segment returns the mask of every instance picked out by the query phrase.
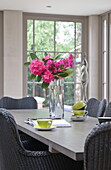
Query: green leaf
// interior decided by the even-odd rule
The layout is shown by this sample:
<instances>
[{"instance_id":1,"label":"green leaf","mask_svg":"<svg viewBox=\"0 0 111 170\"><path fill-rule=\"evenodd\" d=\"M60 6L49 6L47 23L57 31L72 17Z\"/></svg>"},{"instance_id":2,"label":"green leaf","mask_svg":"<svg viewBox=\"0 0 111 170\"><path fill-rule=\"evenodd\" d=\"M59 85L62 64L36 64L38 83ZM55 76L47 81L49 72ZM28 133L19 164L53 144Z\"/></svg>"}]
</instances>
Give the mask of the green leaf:
<instances>
[{"instance_id":1,"label":"green leaf","mask_svg":"<svg viewBox=\"0 0 111 170\"><path fill-rule=\"evenodd\" d=\"M73 69L65 69L67 70L63 71L69 75L73 73Z\"/></svg>"},{"instance_id":2,"label":"green leaf","mask_svg":"<svg viewBox=\"0 0 111 170\"><path fill-rule=\"evenodd\" d=\"M68 73L63 72L56 74L60 77L67 77L68 75Z\"/></svg>"},{"instance_id":3,"label":"green leaf","mask_svg":"<svg viewBox=\"0 0 111 170\"><path fill-rule=\"evenodd\" d=\"M49 84L50 83L43 82L41 87L44 88L48 88Z\"/></svg>"},{"instance_id":4,"label":"green leaf","mask_svg":"<svg viewBox=\"0 0 111 170\"><path fill-rule=\"evenodd\" d=\"M61 54L60 54L56 56L55 59L56 60L60 58L61 56Z\"/></svg>"},{"instance_id":5,"label":"green leaf","mask_svg":"<svg viewBox=\"0 0 111 170\"><path fill-rule=\"evenodd\" d=\"M42 78L41 76L38 76L37 79L38 82L40 82Z\"/></svg>"},{"instance_id":6,"label":"green leaf","mask_svg":"<svg viewBox=\"0 0 111 170\"><path fill-rule=\"evenodd\" d=\"M48 60L42 59L43 62L44 60L44 65L46 65L47 61Z\"/></svg>"},{"instance_id":7,"label":"green leaf","mask_svg":"<svg viewBox=\"0 0 111 170\"><path fill-rule=\"evenodd\" d=\"M28 59L29 62L33 61L32 60L31 56L29 56Z\"/></svg>"},{"instance_id":8,"label":"green leaf","mask_svg":"<svg viewBox=\"0 0 111 170\"><path fill-rule=\"evenodd\" d=\"M64 69L64 65L62 65L61 64L60 69Z\"/></svg>"},{"instance_id":9,"label":"green leaf","mask_svg":"<svg viewBox=\"0 0 111 170\"><path fill-rule=\"evenodd\" d=\"M35 53L30 53L30 56L33 61L35 59L38 58Z\"/></svg>"},{"instance_id":10,"label":"green leaf","mask_svg":"<svg viewBox=\"0 0 111 170\"><path fill-rule=\"evenodd\" d=\"M54 58L50 58L50 60L54 60Z\"/></svg>"},{"instance_id":11,"label":"green leaf","mask_svg":"<svg viewBox=\"0 0 111 170\"><path fill-rule=\"evenodd\" d=\"M57 80L61 77L56 76L53 77Z\"/></svg>"},{"instance_id":12,"label":"green leaf","mask_svg":"<svg viewBox=\"0 0 111 170\"><path fill-rule=\"evenodd\" d=\"M26 62L25 61L24 66L26 66L26 67L30 65L30 62Z\"/></svg>"},{"instance_id":13,"label":"green leaf","mask_svg":"<svg viewBox=\"0 0 111 170\"><path fill-rule=\"evenodd\" d=\"M31 73L30 80L32 80L36 78L36 75L32 74Z\"/></svg>"},{"instance_id":14,"label":"green leaf","mask_svg":"<svg viewBox=\"0 0 111 170\"><path fill-rule=\"evenodd\" d=\"M44 55L47 56L48 55L46 51Z\"/></svg>"}]
</instances>

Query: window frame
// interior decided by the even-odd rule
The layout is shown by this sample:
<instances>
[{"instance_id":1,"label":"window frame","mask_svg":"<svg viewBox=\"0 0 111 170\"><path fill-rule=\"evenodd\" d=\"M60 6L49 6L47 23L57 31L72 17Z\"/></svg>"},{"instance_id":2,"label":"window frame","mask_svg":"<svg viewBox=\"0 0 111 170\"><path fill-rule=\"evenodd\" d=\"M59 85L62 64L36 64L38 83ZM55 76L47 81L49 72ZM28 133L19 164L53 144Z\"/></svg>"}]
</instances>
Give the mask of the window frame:
<instances>
[{"instance_id":1,"label":"window frame","mask_svg":"<svg viewBox=\"0 0 111 170\"><path fill-rule=\"evenodd\" d=\"M26 62L27 58L27 28L26 30L27 26L27 21L28 19L37 20L43 20L56 21L60 21L77 22L81 22L83 27L82 28L82 36L83 34L82 43L82 52L85 52L87 55L88 57L88 30L87 32L88 28L88 17L82 16L65 15L59 15L49 14L29 13L23 13L23 57L24 55L23 60L23 62ZM24 74L23 79L24 89L23 93L25 97L27 94L27 68L24 67L23 70ZM73 83L75 84L79 84L81 83L75 82ZM75 54L76 56L76 53Z\"/></svg>"},{"instance_id":2,"label":"window frame","mask_svg":"<svg viewBox=\"0 0 111 170\"><path fill-rule=\"evenodd\" d=\"M108 13L101 16L101 24L102 38L101 37L102 41L101 53L102 59L102 98L106 98L108 102L109 100L109 18ZM106 19L106 50L105 52L104 49L104 22ZM104 54L106 52L106 64L104 67ZM104 82L104 75L106 72L106 82ZM105 90L104 88L104 84L106 84L106 91L103 90ZM106 94L106 96L103 95ZM105 69L106 67L106 71Z\"/></svg>"}]
</instances>

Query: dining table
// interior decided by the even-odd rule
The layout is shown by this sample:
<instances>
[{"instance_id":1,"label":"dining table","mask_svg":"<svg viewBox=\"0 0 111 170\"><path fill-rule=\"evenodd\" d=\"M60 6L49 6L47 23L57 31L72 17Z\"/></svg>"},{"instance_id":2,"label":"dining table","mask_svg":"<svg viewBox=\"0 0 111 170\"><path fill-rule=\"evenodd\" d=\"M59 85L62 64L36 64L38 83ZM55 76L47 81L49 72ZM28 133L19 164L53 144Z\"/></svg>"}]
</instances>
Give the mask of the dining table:
<instances>
[{"instance_id":1,"label":"dining table","mask_svg":"<svg viewBox=\"0 0 111 170\"><path fill-rule=\"evenodd\" d=\"M36 139L40 141L49 146L49 151L52 152L59 152L64 154L76 161L83 160L84 151L84 147L85 141L87 136L90 132L98 123L98 119L96 118L87 116L87 118L83 121L72 121L71 117L73 113L64 111L64 119L68 122L70 123L71 127L58 127L48 131L41 131L24 122L25 120L29 119L48 118L49 118L49 110L46 108L43 109L32 109L25 110L27 109L21 110L10 110L10 112L14 117L17 124L18 129L23 132Z\"/></svg>"}]
</instances>

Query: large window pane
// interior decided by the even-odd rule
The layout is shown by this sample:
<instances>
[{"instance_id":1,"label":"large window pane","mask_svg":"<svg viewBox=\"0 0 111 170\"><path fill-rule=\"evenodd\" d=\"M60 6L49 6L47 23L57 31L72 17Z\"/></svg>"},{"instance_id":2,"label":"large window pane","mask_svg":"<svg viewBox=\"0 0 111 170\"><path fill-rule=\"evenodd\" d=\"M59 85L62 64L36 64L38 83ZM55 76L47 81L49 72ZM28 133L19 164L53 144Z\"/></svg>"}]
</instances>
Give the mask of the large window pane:
<instances>
[{"instance_id":1,"label":"large window pane","mask_svg":"<svg viewBox=\"0 0 111 170\"><path fill-rule=\"evenodd\" d=\"M56 22L56 51L66 51L73 52L74 50L74 23L72 22Z\"/></svg>"},{"instance_id":2,"label":"large window pane","mask_svg":"<svg viewBox=\"0 0 111 170\"><path fill-rule=\"evenodd\" d=\"M36 52L37 57L42 60L42 58L46 55L50 54L49 53L44 51L45 52ZM50 52L51 57L54 58L54 53Z\"/></svg>"},{"instance_id":3,"label":"large window pane","mask_svg":"<svg viewBox=\"0 0 111 170\"><path fill-rule=\"evenodd\" d=\"M76 53L75 60L76 65L77 64L81 64L82 60L82 58L81 53L77 54Z\"/></svg>"},{"instance_id":4,"label":"large window pane","mask_svg":"<svg viewBox=\"0 0 111 170\"><path fill-rule=\"evenodd\" d=\"M102 86L103 84L102 93L102 97L107 99L107 92L108 94L107 83L108 83L107 80L108 75L107 68L108 70L107 61L108 63L107 58L107 23L105 18L103 21L103 26L102 27L103 31L102 44L102 54L103 52L102 58L103 56L102 61L102 67L103 65L102 70Z\"/></svg>"},{"instance_id":5,"label":"large window pane","mask_svg":"<svg viewBox=\"0 0 111 170\"><path fill-rule=\"evenodd\" d=\"M27 50L32 50L33 48L33 20L28 20L27 23Z\"/></svg>"},{"instance_id":6,"label":"large window pane","mask_svg":"<svg viewBox=\"0 0 111 170\"><path fill-rule=\"evenodd\" d=\"M40 108L44 107L48 107L49 105L49 89L43 89L41 88L41 84L36 84L35 87L35 91L34 95L36 99L38 104L38 108L42 109Z\"/></svg>"},{"instance_id":7,"label":"large window pane","mask_svg":"<svg viewBox=\"0 0 111 170\"><path fill-rule=\"evenodd\" d=\"M82 50L82 24L80 23L76 23L76 49L75 50L79 52L83 51Z\"/></svg>"},{"instance_id":8,"label":"large window pane","mask_svg":"<svg viewBox=\"0 0 111 170\"><path fill-rule=\"evenodd\" d=\"M72 84L64 84L64 92L65 90L64 99L64 104L67 105L73 105L74 103L74 83Z\"/></svg>"},{"instance_id":9,"label":"large window pane","mask_svg":"<svg viewBox=\"0 0 111 170\"><path fill-rule=\"evenodd\" d=\"M104 29L103 33L104 35L104 39L103 50L106 51L106 33L107 35L106 28L106 20L104 20Z\"/></svg>"},{"instance_id":10,"label":"large window pane","mask_svg":"<svg viewBox=\"0 0 111 170\"><path fill-rule=\"evenodd\" d=\"M75 93L74 97L75 95L74 101L75 103L81 100L81 84L75 84Z\"/></svg>"},{"instance_id":11,"label":"large window pane","mask_svg":"<svg viewBox=\"0 0 111 170\"><path fill-rule=\"evenodd\" d=\"M54 51L54 22L52 21L35 21L35 50L44 51L48 50L48 51L52 50L50 51Z\"/></svg>"},{"instance_id":12,"label":"large window pane","mask_svg":"<svg viewBox=\"0 0 111 170\"><path fill-rule=\"evenodd\" d=\"M68 57L71 52L74 56L74 65L73 70L74 70L73 74L72 74L64 79L65 84L64 85L64 90L65 94L64 99L64 104L69 105L73 105L75 101L76 102L80 100L81 100L81 85L80 81L81 71L81 65L82 57L81 59L82 49L82 23L80 22L72 22L56 21L36 20L27 20L27 53L28 61L30 58L30 52L35 52L38 58L42 59L46 53L49 54L53 57L55 57L59 55L61 59L63 59ZM49 89L45 90L41 88L41 82L38 83L36 80L32 81L31 82L30 77L31 73L28 67L28 79L27 77L28 83L28 89L27 94L28 92L28 96L34 96L39 103L42 101L42 106L45 107L49 106Z\"/></svg>"},{"instance_id":13,"label":"large window pane","mask_svg":"<svg viewBox=\"0 0 111 170\"><path fill-rule=\"evenodd\" d=\"M106 83L106 79L107 69L106 62L107 64L106 53L107 52L104 52L103 57L104 69L103 78L103 82Z\"/></svg>"},{"instance_id":14,"label":"large window pane","mask_svg":"<svg viewBox=\"0 0 111 170\"><path fill-rule=\"evenodd\" d=\"M35 85L31 84L28 84L27 89L28 87L28 96L33 96L33 86Z\"/></svg>"},{"instance_id":15,"label":"large window pane","mask_svg":"<svg viewBox=\"0 0 111 170\"><path fill-rule=\"evenodd\" d=\"M48 107L49 105L49 88L45 89L42 89L40 83L38 86L36 83L35 90L35 95L34 96L36 97L39 104L40 105L41 103L43 107Z\"/></svg>"},{"instance_id":16,"label":"large window pane","mask_svg":"<svg viewBox=\"0 0 111 170\"><path fill-rule=\"evenodd\" d=\"M74 67L76 67L75 69L75 73L76 75L75 74L76 78L76 82L80 82L79 83L81 82L81 65L79 64Z\"/></svg>"}]
</instances>

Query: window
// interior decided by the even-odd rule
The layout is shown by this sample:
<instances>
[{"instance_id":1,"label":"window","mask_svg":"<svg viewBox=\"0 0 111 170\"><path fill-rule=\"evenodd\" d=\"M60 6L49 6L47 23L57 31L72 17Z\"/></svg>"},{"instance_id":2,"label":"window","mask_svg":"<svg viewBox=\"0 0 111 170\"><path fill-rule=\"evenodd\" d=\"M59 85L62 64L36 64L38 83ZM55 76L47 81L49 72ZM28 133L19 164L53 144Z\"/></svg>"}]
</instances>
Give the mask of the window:
<instances>
[{"instance_id":1,"label":"window","mask_svg":"<svg viewBox=\"0 0 111 170\"><path fill-rule=\"evenodd\" d=\"M24 35L25 33L24 40L24 48L25 48L24 52L24 56L25 56L29 57L29 53L31 52L35 52L39 58L43 57L45 53L47 53L54 57L61 54L61 58L65 58L69 56L69 53L72 53L74 56L74 74L70 75L70 76L65 78L64 83L64 88L65 94L64 99L64 103L68 105L71 105L80 100L81 100L81 82L80 78L81 72L81 67L82 55L85 51L87 54L87 50L85 49L86 45L86 36L85 32L83 35L84 29L88 26L84 24L88 22L87 21L85 17L64 16L37 14L34 15L24 14ZM36 96L41 98L45 100L43 105L46 106L48 105L48 99L49 89L45 90L41 88L41 83L36 81L30 81L30 72L28 69L27 84L27 95L30 96Z\"/></svg>"},{"instance_id":2,"label":"window","mask_svg":"<svg viewBox=\"0 0 111 170\"><path fill-rule=\"evenodd\" d=\"M108 98L108 92L109 94L108 89L108 80L109 82L108 78L109 80L108 73L108 68L109 70L108 62L109 58L108 60L108 15L106 15L102 17L102 98L104 98L108 100L109 96Z\"/></svg>"}]
</instances>

